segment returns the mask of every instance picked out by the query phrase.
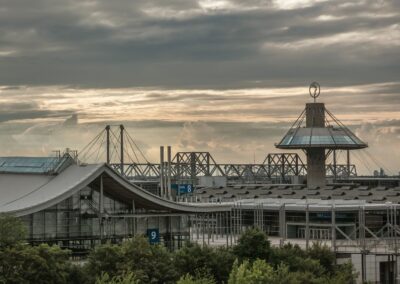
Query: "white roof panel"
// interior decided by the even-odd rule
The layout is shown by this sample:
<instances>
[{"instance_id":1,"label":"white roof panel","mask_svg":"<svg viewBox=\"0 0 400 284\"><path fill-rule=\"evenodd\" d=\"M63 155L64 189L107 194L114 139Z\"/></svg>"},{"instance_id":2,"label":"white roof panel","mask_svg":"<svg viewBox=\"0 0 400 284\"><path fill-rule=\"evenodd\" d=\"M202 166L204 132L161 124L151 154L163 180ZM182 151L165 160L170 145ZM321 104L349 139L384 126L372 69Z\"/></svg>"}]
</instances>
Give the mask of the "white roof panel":
<instances>
[{"instance_id":1,"label":"white roof panel","mask_svg":"<svg viewBox=\"0 0 400 284\"><path fill-rule=\"evenodd\" d=\"M13 198L7 198L7 202L2 202L0 206L0 212L14 212L33 208L37 211L50 207L65 199L75 192L88 185L97 175L93 175L102 169L103 164L96 164L94 165L82 166L72 165L62 172L62 173L47 180L47 182L41 184L37 180L37 184L33 186L30 181L36 181L37 176L30 175L28 176L20 175L13 180L11 175L7 178L9 181L9 187L1 188L1 197L6 196L13 196ZM13 188L18 188L20 194L11 194ZM18 178L23 178L24 182L20 182ZM49 178L49 176L41 176L44 177Z\"/></svg>"}]
</instances>

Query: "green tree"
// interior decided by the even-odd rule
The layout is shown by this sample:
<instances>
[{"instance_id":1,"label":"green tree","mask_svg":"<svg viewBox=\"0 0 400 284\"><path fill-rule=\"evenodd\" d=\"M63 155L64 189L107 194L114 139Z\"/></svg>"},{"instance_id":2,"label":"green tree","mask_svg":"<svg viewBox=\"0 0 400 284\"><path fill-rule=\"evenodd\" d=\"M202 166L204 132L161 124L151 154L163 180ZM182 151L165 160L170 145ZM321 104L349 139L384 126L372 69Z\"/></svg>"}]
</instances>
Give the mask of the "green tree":
<instances>
[{"instance_id":1,"label":"green tree","mask_svg":"<svg viewBox=\"0 0 400 284\"><path fill-rule=\"evenodd\" d=\"M178 275L172 261L172 255L165 247L157 245L150 245L145 237L141 236L137 236L132 239L125 242L120 245L105 244L98 247L91 252L88 258L88 262L84 269L91 275L90 283L94 282L96 278L102 277L102 273L106 273L106 277L112 278L132 272L135 276L137 280L143 283L173 283L178 279Z\"/></svg>"},{"instance_id":2,"label":"green tree","mask_svg":"<svg viewBox=\"0 0 400 284\"><path fill-rule=\"evenodd\" d=\"M313 259L318 260L321 265L328 272L326 273L332 274L334 273L335 263L335 255L325 244L324 246L317 242L314 242L310 248L306 251L307 256Z\"/></svg>"},{"instance_id":3,"label":"green tree","mask_svg":"<svg viewBox=\"0 0 400 284\"><path fill-rule=\"evenodd\" d=\"M100 277L97 278L95 284L139 284L140 282L132 272L119 276L115 276L111 277L107 274L109 273L103 272Z\"/></svg>"},{"instance_id":4,"label":"green tree","mask_svg":"<svg viewBox=\"0 0 400 284\"><path fill-rule=\"evenodd\" d=\"M305 251L301 249L298 245L294 245L290 243L288 243L280 247L275 247L271 248L270 260L272 264L276 267L280 264L283 263L287 264L290 268L294 268L296 265L297 258L303 258L307 257Z\"/></svg>"},{"instance_id":5,"label":"green tree","mask_svg":"<svg viewBox=\"0 0 400 284\"><path fill-rule=\"evenodd\" d=\"M45 284L49 283L67 283L69 272L70 272L69 251L60 249L58 246L48 246L47 244L43 244L36 247L32 247L27 245L21 245L13 247L8 247L0 250L0 283L41 283Z\"/></svg>"},{"instance_id":6,"label":"green tree","mask_svg":"<svg viewBox=\"0 0 400 284\"><path fill-rule=\"evenodd\" d=\"M264 284L274 283L274 271L272 267L264 260L258 259L251 263L247 260L244 260L239 266L237 260L234 264L231 272L229 277L228 284L240 284L244 283L249 284L253 284L266 283Z\"/></svg>"},{"instance_id":7,"label":"green tree","mask_svg":"<svg viewBox=\"0 0 400 284\"><path fill-rule=\"evenodd\" d=\"M177 284L214 284L216 283L214 279L210 276L199 277L195 277L189 274L187 274L183 276L178 280Z\"/></svg>"},{"instance_id":8,"label":"green tree","mask_svg":"<svg viewBox=\"0 0 400 284\"><path fill-rule=\"evenodd\" d=\"M333 277L329 277L326 282L325 284L340 284L344 283L349 284L355 284L358 276L358 274L355 270L353 265L349 260L349 262L339 265L335 265L334 269L335 271Z\"/></svg>"},{"instance_id":9,"label":"green tree","mask_svg":"<svg viewBox=\"0 0 400 284\"><path fill-rule=\"evenodd\" d=\"M230 248L223 247L219 247L212 250L212 257L207 264L210 271L217 283L226 283L235 260L235 256Z\"/></svg>"},{"instance_id":10,"label":"green tree","mask_svg":"<svg viewBox=\"0 0 400 284\"><path fill-rule=\"evenodd\" d=\"M80 264L77 264L71 263L68 273L67 284L72 284L93 283L93 279L91 276L91 272L86 271Z\"/></svg>"},{"instance_id":11,"label":"green tree","mask_svg":"<svg viewBox=\"0 0 400 284\"><path fill-rule=\"evenodd\" d=\"M22 221L18 218L8 214L0 213L0 248L8 246L14 246L12 245L20 244L22 240L26 239L27 231L25 226Z\"/></svg>"},{"instance_id":12,"label":"green tree","mask_svg":"<svg viewBox=\"0 0 400 284\"><path fill-rule=\"evenodd\" d=\"M100 245L91 251L87 259L87 263L84 268L87 274L90 279L89 282L94 282L96 278L100 276L104 273L111 277L115 276L119 274L119 266L123 261L124 257L122 251L121 246L108 243L106 244Z\"/></svg>"},{"instance_id":13,"label":"green tree","mask_svg":"<svg viewBox=\"0 0 400 284\"><path fill-rule=\"evenodd\" d=\"M297 284L299 283L296 277L293 273L290 273L289 268L287 265L281 264L279 265L278 265L275 271L274 278L274 284Z\"/></svg>"},{"instance_id":14,"label":"green tree","mask_svg":"<svg viewBox=\"0 0 400 284\"><path fill-rule=\"evenodd\" d=\"M208 246L203 247L195 243L187 243L184 247L174 253L174 265L177 269L180 275L184 275L188 274L192 276L203 275L212 275L217 283L222 283L227 281L230 272L235 258L231 250L223 247L219 248L212 248Z\"/></svg>"},{"instance_id":15,"label":"green tree","mask_svg":"<svg viewBox=\"0 0 400 284\"><path fill-rule=\"evenodd\" d=\"M172 261L172 255L164 246L158 245L150 245L146 237L140 236L136 236L131 240L127 241L122 244L123 261L119 266L121 271L132 271L142 283L175 283L178 278L178 275Z\"/></svg>"},{"instance_id":16,"label":"green tree","mask_svg":"<svg viewBox=\"0 0 400 284\"><path fill-rule=\"evenodd\" d=\"M237 245L233 249L233 253L238 257L240 261L247 260L253 261L257 259L261 259L268 260L271 252L270 243L265 233L256 227L255 229L250 229L246 231L239 237Z\"/></svg>"},{"instance_id":17,"label":"green tree","mask_svg":"<svg viewBox=\"0 0 400 284\"><path fill-rule=\"evenodd\" d=\"M320 264L319 259L314 259L309 256L306 251L301 249L298 245L294 245L289 243L281 247L276 248L272 248L272 251L270 259L274 267L277 267L282 264L286 265L291 272L310 272L314 275L319 276L326 274L326 269Z\"/></svg>"}]
</instances>

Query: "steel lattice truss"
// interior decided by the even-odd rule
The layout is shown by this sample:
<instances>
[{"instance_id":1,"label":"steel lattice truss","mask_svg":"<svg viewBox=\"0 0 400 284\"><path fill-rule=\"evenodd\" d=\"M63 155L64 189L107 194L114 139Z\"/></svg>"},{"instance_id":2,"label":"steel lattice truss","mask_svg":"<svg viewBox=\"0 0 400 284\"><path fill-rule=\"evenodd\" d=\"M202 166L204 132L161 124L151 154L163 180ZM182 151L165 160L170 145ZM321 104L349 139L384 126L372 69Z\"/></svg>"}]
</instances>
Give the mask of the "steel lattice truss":
<instances>
[{"instance_id":1,"label":"steel lattice truss","mask_svg":"<svg viewBox=\"0 0 400 284\"><path fill-rule=\"evenodd\" d=\"M342 178L353 177L357 176L357 170L355 165L354 164L350 164L350 168L349 169L347 165L337 164L336 167L336 177L338 178ZM333 177L334 175L334 165L332 164L328 164L330 165L326 165L326 176L329 177Z\"/></svg>"},{"instance_id":2,"label":"steel lattice truss","mask_svg":"<svg viewBox=\"0 0 400 284\"><path fill-rule=\"evenodd\" d=\"M273 178L279 178L282 180L286 180L293 176L306 176L307 168L297 153L278 153L268 154L262 164L218 164L209 152L178 152L171 161L171 175L173 180L185 180L194 182L201 176L223 176L227 177L229 181L248 182L259 182L271 180ZM124 175L130 179L141 180L157 180L160 176L160 164L156 163L131 163L123 165ZM348 177L348 170L347 165L338 165L336 167L337 177ZM356 176L357 174L355 165L350 165L350 176ZM333 165L327 165L327 176L333 176ZM122 166L119 164L110 164L115 170L120 171Z\"/></svg>"},{"instance_id":3,"label":"steel lattice truss","mask_svg":"<svg viewBox=\"0 0 400 284\"><path fill-rule=\"evenodd\" d=\"M196 184L200 176L226 176L229 182L262 182L277 179L281 182L290 182L290 177L295 176L306 176L307 168L297 153L269 153L262 164L241 164L237 163L223 164L217 163L209 152L178 152L173 158L171 162L171 178L175 181L188 181ZM94 156L96 162L101 155L100 153L105 144L107 161L113 168L128 178L134 180L155 181L160 179L160 164L149 162L123 125L118 125L118 133L109 124L105 129L98 134L80 153L80 160L86 162ZM357 175L356 169L354 165L342 165L336 164L336 177L339 178L353 176ZM326 165L327 176L334 176L334 165ZM164 168L168 169L168 163L164 162ZM131 162L126 162L125 157Z\"/></svg>"}]
</instances>

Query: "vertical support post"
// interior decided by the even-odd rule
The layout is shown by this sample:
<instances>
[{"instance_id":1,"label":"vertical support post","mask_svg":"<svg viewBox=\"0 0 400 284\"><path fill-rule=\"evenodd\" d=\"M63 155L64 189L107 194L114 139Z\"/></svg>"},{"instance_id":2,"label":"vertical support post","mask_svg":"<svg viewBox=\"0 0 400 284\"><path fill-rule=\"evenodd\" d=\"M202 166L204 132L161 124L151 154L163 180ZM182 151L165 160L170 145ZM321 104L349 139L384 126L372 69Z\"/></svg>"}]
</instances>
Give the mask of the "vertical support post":
<instances>
[{"instance_id":1,"label":"vertical support post","mask_svg":"<svg viewBox=\"0 0 400 284\"><path fill-rule=\"evenodd\" d=\"M100 225L100 240L104 239L103 238L104 232L104 222L103 218L104 210L104 194L103 179L103 175L100 175L100 185L99 204L99 209L100 215L99 213Z\"/></svg>"},{"instance_id":2,"label":"vertical support post","mask_svg":"<svg viewBox=\"0 0 400 284\"><path fill-rule=\"evenodd\" d=\"M305 233L306 237L306 249L310 248L309 247L310 232L309 223L309 205L307 202L306 211L306 229Z\"/></svg>"},{"instance_id":3,"label":"vertical support post","mask_svg":"<svg viewBox=\"0 0 400 284\"><path fill-rule=\"evenodd\" d=\"M362 250L361 255L361 270L362 274L361 272L362 283L365 283L366 281L366 271L365 262L366 256L364 250Z\"/></svg>"},{"instance_id":4,"label":"vertical support post","mask_svg":"<svg viewBox=\"0 0 400 284\"><path fill-rule=\"evenodd\" d=\"M120 161L121 171L121 175L124 176L124 134L124 127L121 123L120 128Z\"/></svg>"},{"instance_id":5,"label":"vertical support post","mask_svg":"<svg viewBox=\"0 0 400 284\"><path fill-rule=\"evenodd\" d=\"M280 238L280 244L282 247L286 239L286 225L285 208L285 203L283 203L280 208L279 211L279 220Z\"/></svg>"},{"instance_id":6,"label":"vertical support post","mask_svg":"<svg viewBox=\"0 0 400 284\"><path fill-rule=\"evenodd\" d=\"M215 234L215 239L218 240L219 234L219 212L217 212L213 215L215 215L215 225L214 229L215 231L214 230Z\"/></svg>"},{"instance_id":7,"label":"vertical support post","mask_svg":"<svg viewBox=\"0 0 400 284\"><path fill-rule=\"evenodd\" d=\"M163 197L164 195L164 146L160 146L160 196Z\"/></svg>"},{"instance_id":8,"label":"vertical support post","mask_svg":"<svg viewBox=\"0 0 400 284\"><path fill-rule=\"evenodd\" d=\"M196 154L195 152L191 152L190 155L190 171L191 181L193 185L195 185L196 177Z\"/></svg>"},{"instance_id":9,"label":"vertical support post","mask_svg":"<svg viewBox=\"0 0 400 284\"><path fill-rule=\"evenodd\" d=\"M254 210L253 213L253 217L254 221L253 219L253 225L254 223L256 227L259 227L258 220L258 215L257 217L258 213L258 205L256 205Z\"/></svg>"},{"instance_id":10,"label":"vertical support post","mask_svg":"<svg viewBox=\"0 0 400 284\"><path fill-rule=\"evenodd\" d=\"M268 165L267 165L268 167L268 174L267 172L268 178L271 178L271 154L268 154L267 159L268 163L267 161Z\"/></svg>"},{"instance_id":11,"label":"vertical support post","mask_svg":"<svg viewBox=\"0 0 400 284\"><path fill-rule=\"evenodd\" d=\"M180 153L177 153L176 156L176 164L177 162L176 169L176 180L177 184L180 184L181 182L181 170L180 157Z\"/></svg>"},{"instance_id":12,"label":"vertical support post","mask_svg":"<svg viewBox=\"0 0 400 284\"><path fill-rule=\"evenodd\" d=\"M225 223L224 221L225 225L225 229L226 241L227 249L229 246L229 242L228 227L229 222L228 224L228 222L229 218L228 220L229 215L228 217L228 212L225 212L225 221L224 219Z\"/></svg>"},{"instance_id":13,"label":"vertical support post","mask_svg":"<svg viewBox=\"0 0 400 284\"><path fill-rule=\"evenodd\" d=\"M206 156L206 171L205 175L208 176L210 176L210 153L207 153Z\"/></svg>"},{"instance_id":14,"label":"vertical support post","mask_svg":"<svg viewBox=\"0 0 400 284\"><path fill-rule=\"evenodd\" d=\"M351 174L350 163L350 150L347 150L347 173L349 179Z\"/></svg>"},{"instance_id":15,"label":"vertical support post","mask_svg":"<svg viewBox=\"0 0 400 284\"><path fill-rule=\"evenodd\" d=\"M214 244L214 233L216 226L216 214L212 213L211 218L211 225L212 223L211 230L211 240Z\"/></svg>"},{"instance_id":16,"label":"vertical support post","mask_svg":"<svg viewBox=\"0 0 400 284\"><path fill-rule=\"evenodd\" d=\"M232 210L233 217L231 217L233 223L232 227L233 231L233 242L237 243L236 242L237 228L237 221L238 209L238 205L234 205L233 208L233 212Z\"/></svg>"},{"instance_id":17,"label":"vertical support post","mask_svg":"<svg viewBox=\"0 0 400 284\"><path fill-rule=\"evenodd\" d=\"M199 240L199 236L201 223L199 220L200 219L199 215L196 215L196 239Z\"/></svg>"},{"instance_id":18,"label":"vertical support post","mask_svg":"<svg viewBox=\"0 0 400 284\"><path fill-rule=\"evenodd\" d=\"M99 205L100 207L99 209L101 216L104 212L104 192L103 179L103 175L100 175L100 188Z\"/></svg>"},{"instance_id":19,"label":"vertical support post","mask_svg":"<svg viewBox=\"0 0 400 284\"><path fill-rule=\"evenodd\" d=\"M167 174L168 174L167 178L168 178L167 183L168 187L167 185L168 192L167 193L167 198L170 199L172 198L171 185L171 146L168 146L167 149L167 159L168 163Z\"/></svg>"},{"instance_id":20,"label":"vertical support post","mask_svg":"<svg viewBox=\"0 0 400 284\"><path fill-rule=\"evenodd\" d=\"M209 246L210 242L211 233L210 226L211 228L210 221L210 216L211 215L207 214L207 243Z\"/></svg>"},{"instance_id":21,"label":"vertical support post","mask_svg":"<svg viewBox=\"0 0 400 284\"><path fill-rule=\"evenodd\" d=\"M285 181L285 154L281 154L281 170L280 168L281 174L281 183L284 183Z\"/></svg>"},{"instance_id":22,"label":"vertical support post","mask_svg":"<svg viewBox=\"0 0 400 284\"><path fill-rule=\"evenodd\" d=\"M136 235L136 230L135 226L136 222L136 218L131 218L131 232L133 236ZM136 201L132 200L132 214L135 214L136 212L135 202Z\"/></svg>"},{"instance_id":23,"label":"vertical support post","mask_svg":"<svg viewBox=\"0 0 400 284\"><path fill-rule=\"evenodd\" d=\"M337 177L337 163L336 150L333 150L333 169L334 183L336 183Z\"/></svg>"},{"instance_id":24,"label":"vertical support post","mask_svg":"<svg viewBox=\"0 0 400 284\"><path fill-rule=\"evenodd\" d=\"M201 221L202 225L202 238L203 242L202 243L204 248L205 244L205 222L204 213L200 216L202 216L202 223Z\"/></svg>"},{"instance_id":25,"label":"vertical support post","mask_svg":"<svg viewBox=\"0 0 400 284\"><path fill-rule=\"evenodd\" d=\"M360 207L359 210L359 236L361 243L362 248L361 251L361 263L362 269L361 274L362 278L362 282L363 284L366 280L366 254L366 249L365 230L365 211L363 207Z\"/></svg>"},{"instance_id":26,"label":"vertical support post","mask_svg":"<svg viewBox=\"0 0 400 284\"><path fill-rule=\"evenodd\" d=\"M263 209L264 205L262 202L261 207L261 228L263 232L264 230L264 207Z\"/></svg>"},{"instance_id":27,"label":"vertical support post","mask_svg":"<svg viewBox=\"0 0 400 284\"><path fill-rule=\"evenodd\" d=\"M326 173L325 164L326 154L324 148L308 148L306 152L307 158L307 187L321 187L325 186L326 182ZM323 103L307 103L305 112L306 118L306 127L313 129L314 128L325 128L325 107Z\"/></svg>"},{"instance_id":28,"label":"vertical support post","mask_svg":"<svg viewBox=\"0 0 400 284\"><path fill-rule=\"evenodd\" d=\"M332 205L331 218L331 225L332 229L331 231L332 247L334 252L336 252L336 220L335 207L336 206Z\"/></svg>"},{"instance_id":29,"label":"vertical support post","mask_svg":"<svg viewBox=\"0 0 400 284\"><path fill-rule=\"evenodd\" d=\"M233 231L232 233L233 228L231 227L233 227L232 216L233 209L232 208L229 214L229 218L230 224L229 228L230 240L231 247L233 243L233 237L232 235Z\"/></svg>"},{"instance_id":30,"label":"vertical support post","mask_svg":"<svg viewBox=\"0 0 400 284\"><path fill-rule=\"evenodd\" d=\"M106 129L106 156L107 164L110 164L110 125L107 125L105 129Z\"/></svg>"},{"instance_id":31,"label":"vertical support post","mask_svg":"<svg viewBox=\"0 0 400 284\"><path fill-rule=\"evenodd\" d=\"M394 245L395 251L394 260L395 258L394 267L394 276L397 282L398 276L398 266L397 268L398 262L397 263L398 253L398 235L397 230L394 230ZM393 205L394 215L394 225L393 223L394 228L397 228L397 204L395 204Z\"/></svg>"},{"instance_id":32,"label":"vertical support post","mask_svg":"<svg viewBox=\"0 0 400 284\"><path fill-rule=\"evenodd\" d=\"M239 238L242 233L243 224L242 221L243 221L242 216L242 205L243 204L239 203Z\"/></svg>"}]
</instances>

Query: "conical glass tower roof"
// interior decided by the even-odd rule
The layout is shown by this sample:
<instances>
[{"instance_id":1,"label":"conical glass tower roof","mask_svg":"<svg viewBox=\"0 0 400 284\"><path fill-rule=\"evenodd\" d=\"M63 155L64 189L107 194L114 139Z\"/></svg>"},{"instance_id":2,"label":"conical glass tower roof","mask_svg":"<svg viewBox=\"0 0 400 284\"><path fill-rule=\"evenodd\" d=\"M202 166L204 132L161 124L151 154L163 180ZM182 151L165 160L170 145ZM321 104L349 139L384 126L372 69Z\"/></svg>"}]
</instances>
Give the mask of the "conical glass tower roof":
<instances>
[{"instance_id":1,"label":"conical glass tower roof","mask_svg":"<svg viewBox=\"0 0 400 284\"><path fill-rule=\"evenodd\" d=\"M360 149L368 147L368 145L360 139L342 123L330 112L323 105L320 111L324 111L325 120L324 125L319 125L311 123L304 125L304 123L306 116L306 108L302 113L284 137L276 146L277 148L284 149L300 149L311 148L342 149Z\"/></svg>"}]
</instances>

